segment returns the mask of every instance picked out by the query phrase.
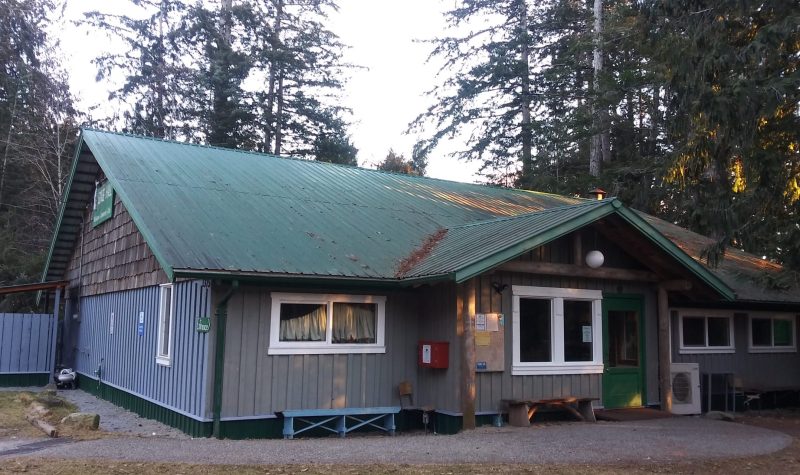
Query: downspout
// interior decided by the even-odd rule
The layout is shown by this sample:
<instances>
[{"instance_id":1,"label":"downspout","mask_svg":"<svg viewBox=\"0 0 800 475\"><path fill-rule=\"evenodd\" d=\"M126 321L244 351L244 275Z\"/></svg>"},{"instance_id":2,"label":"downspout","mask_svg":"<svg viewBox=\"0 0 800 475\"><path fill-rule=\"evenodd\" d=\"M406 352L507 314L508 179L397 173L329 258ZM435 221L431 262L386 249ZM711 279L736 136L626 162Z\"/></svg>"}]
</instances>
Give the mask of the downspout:
<instances>
[{"instance_id":1,"label":"downspout","mask_svg":"<svg viewBox=\"0 0 800 475\"><path fill-rule=\"evenodd\" d=\"M227 309L228 302L239 285L238 280L234 280L231 285L230 289L222 296L216 307L215 317L216 321L216 330L215 353L213 385L213 401L212 405L213 419L213 437L221 439L220 428L221 408L222 402L224 367L224 360L226 331Z\"/></svg>"}]
</instances>

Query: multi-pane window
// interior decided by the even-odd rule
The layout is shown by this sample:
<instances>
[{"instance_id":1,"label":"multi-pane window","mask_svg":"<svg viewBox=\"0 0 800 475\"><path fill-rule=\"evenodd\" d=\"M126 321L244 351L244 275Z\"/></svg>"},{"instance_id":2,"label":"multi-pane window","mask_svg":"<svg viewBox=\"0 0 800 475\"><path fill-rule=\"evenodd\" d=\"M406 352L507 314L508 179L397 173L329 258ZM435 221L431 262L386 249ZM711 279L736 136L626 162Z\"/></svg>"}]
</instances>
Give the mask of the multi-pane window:
<instances>
[{"instance_id":1,"label":"multi-pane window","mask_svg":"<svg viewBox=\"0 0 800 475\"><path fill-rule=\"evenodd\" d=\"M171 365L173 323L174 319L173 288L172 284L165 284L160 287L160 298L158 324L157 352L156 359L157 363L164 365Z\"/></svg>"},{"instance_id":2,"label":"multi-pane window","mask_svg":"<svg viewBox=\"0 0 800 475\"><path fill-rule=\"evenodd\" d=\"M777 352L796 351L795 332L796 334L795 324L796 318L794 315L778 314L773 315L769 314L751 314L749 319L750 349L751 352Z\"/></svg>"},{"instance_id":3,"label":"multi-pane window","mask_svg":"<svg viewBox=\"0 0 800 475\"><path fill-rule=\"evenodd\" d=\"M385 297L358 295L332 295L272 293L272 312L269 354L313 354L336 353L385 353L384 339L385 327Z\"/></svg>"},{"instance_id":4,"label":"multi-pane window","mask_svg":"<svg viewBox=\"0 0 800 475\"><path fill-rule=\"evenodd\" d=\"M574 374L603 372L602 356L601 307L602 295L601 291L519 286L513 286L514 305L512 318L513 338L513 356L512 375L543 374Z\"/></svg>"},{"instance_id":5,"label":"multi-pane window","mask_svg":"<svg viewBox=\"0 0 800 475\"><path fill-rule=\"evenodd\" d=\"M733 330L733 317L729 314L705 310L688 310L680 312L679 334L680 338L680 353L734 353Z\"/></svg>"}]
</instances>

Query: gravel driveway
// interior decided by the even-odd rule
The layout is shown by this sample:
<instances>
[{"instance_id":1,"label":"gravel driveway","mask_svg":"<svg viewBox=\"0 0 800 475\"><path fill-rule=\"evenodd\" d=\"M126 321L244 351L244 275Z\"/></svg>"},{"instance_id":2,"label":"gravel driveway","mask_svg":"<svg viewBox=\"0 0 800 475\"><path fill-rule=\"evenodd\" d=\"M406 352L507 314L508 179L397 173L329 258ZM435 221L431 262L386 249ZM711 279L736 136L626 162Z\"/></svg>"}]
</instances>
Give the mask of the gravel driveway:
<instances>
[{"instance_id":1,"label":"gravel driveway","mask_svg":"<svg viewBox=\"0 0 800 475\"><path fill-rule=\"evenodd\" d=\"M239 441L189 438L161 424L145 420L80 391L60 391L83 409L101 412L101 428L138 436L110 438L49 446L35 452L36 457L95 458L134 461L168 461L213 464L330 463L364 464L375 463L395 464L462 463L601 463L635 461L678 461L694 459L744 457L782 450L791 443L791 437L775 431L734 423L687 417L621 423L601 422L594 424L579 423L535 424L529 428L503 427L484 427L450 436L416 434L400 434L394 437L378 435L287 440L255 440Z\"/></svg>"}]
</instances>

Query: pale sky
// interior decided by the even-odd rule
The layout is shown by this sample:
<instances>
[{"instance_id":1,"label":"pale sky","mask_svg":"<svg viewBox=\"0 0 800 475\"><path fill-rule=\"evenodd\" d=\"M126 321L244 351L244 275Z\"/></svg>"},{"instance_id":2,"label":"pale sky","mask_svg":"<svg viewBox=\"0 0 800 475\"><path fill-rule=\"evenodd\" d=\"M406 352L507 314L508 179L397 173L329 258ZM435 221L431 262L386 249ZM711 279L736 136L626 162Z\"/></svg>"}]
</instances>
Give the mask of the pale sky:
<instances>
[{"instance_id":1,"label":"pale sky","mask_svg":"<svg viewBox=\"0 0 800 475\"><path fill-rule=\"evenodd\" d=\"M364 67L351 72L344 94L343 103L353 108L351 132L353 142L359 150L358 159L361 166L372 166L383 159L390 147L409 158L417 137L403 134L409 122L430 105L430 100L423 95L436 84L436 66L424 64L431 46L414 42L415 39L426 39L440 36L444 30L442 11L453 6L451 0L340 0L340 11L331 15L329 26L350 47L345 53L345 61ZM86 11L97 10L116 13L123 12L129 2L125 0L81 0L68 3L64 20L56 33L59 37L73 92L78 98L82 111L96 105L105 110L111 107L107 102L109 84L95 82L96 69L90 60L114 45L103 35L87 35L87 28L73 26L72 21L80 19ZM470 182L477 181L478 163L468 163L445 156L459 144L443 142L429 158L428 176L445 179Z\"/></svg>"}]
</instances>

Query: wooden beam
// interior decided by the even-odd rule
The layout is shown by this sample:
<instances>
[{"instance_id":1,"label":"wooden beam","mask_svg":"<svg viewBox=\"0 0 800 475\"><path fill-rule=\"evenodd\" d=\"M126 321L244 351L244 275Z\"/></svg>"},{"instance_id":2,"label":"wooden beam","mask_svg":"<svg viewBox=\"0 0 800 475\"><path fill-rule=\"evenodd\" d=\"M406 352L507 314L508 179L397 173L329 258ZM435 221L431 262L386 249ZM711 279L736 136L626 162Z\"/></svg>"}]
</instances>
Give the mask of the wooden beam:
<instances>
[{"instance_id":1,"label":"wooden beam","mask_svg":"<svg viewBox=\"0 0 800 475\"><path fill-rule=\"evenodd\" d=\"M658 352L660 392L661 410L671 412L672 406L671 367L671 354L669 328L670 328L670 319L667 287L659 285L658 292Z\"/></svg>"},{"instance_id":2,"label":"wooden beam","mask_svg":"<svg viewBox=\"0 0 800 475\"><path fill-rule=\"evenodd\" d=\"M498 266L499 270L514 272L536 274L591 278L630 281L657 282L660 280L656 274L649 271L629 269L611 268L604 267L593 269L588 267L571 264L561 264L537 262L525 262L513 261Z\"/></svg>"},{"instance_id":3,"label":"wooden beam","mask_svg":"<svg viewBox=\"0 0 800 475\"><path fill-rule=\"evenodd\" d=\"M573 234L573 264L579 266L583 266L583 261L584 259L582 249L582 239L580 229Z\"/></svg>"},{"instance_id":4,"label":"wooden beam","mask_svg":"<svg viewBox=\"0 0 800 475\"><path fill-rule=\"evenodd\" d=\"M51 282L47 282L24 284L0 287L0 294L10 294L44 290L48 290L66 287L70 283L67 281L53 281Z\"/></svg>"},{"instance_id":5,"label":"wooden beam","mask_svg":"<svg viewBox=\"0 0 800 475\"><path fill-rule=\"evenodd\" d=\"M473 278L458 286L457 292L458 298L457 306L461 333L461 356L460 360L461 368L460 388L462 417L462 427L466 430L476 428L475 408L476 404L476 377L475 373L476 361L474 333L474 327L476 291L475 279Z\"/></svg>"}]
</instances>

